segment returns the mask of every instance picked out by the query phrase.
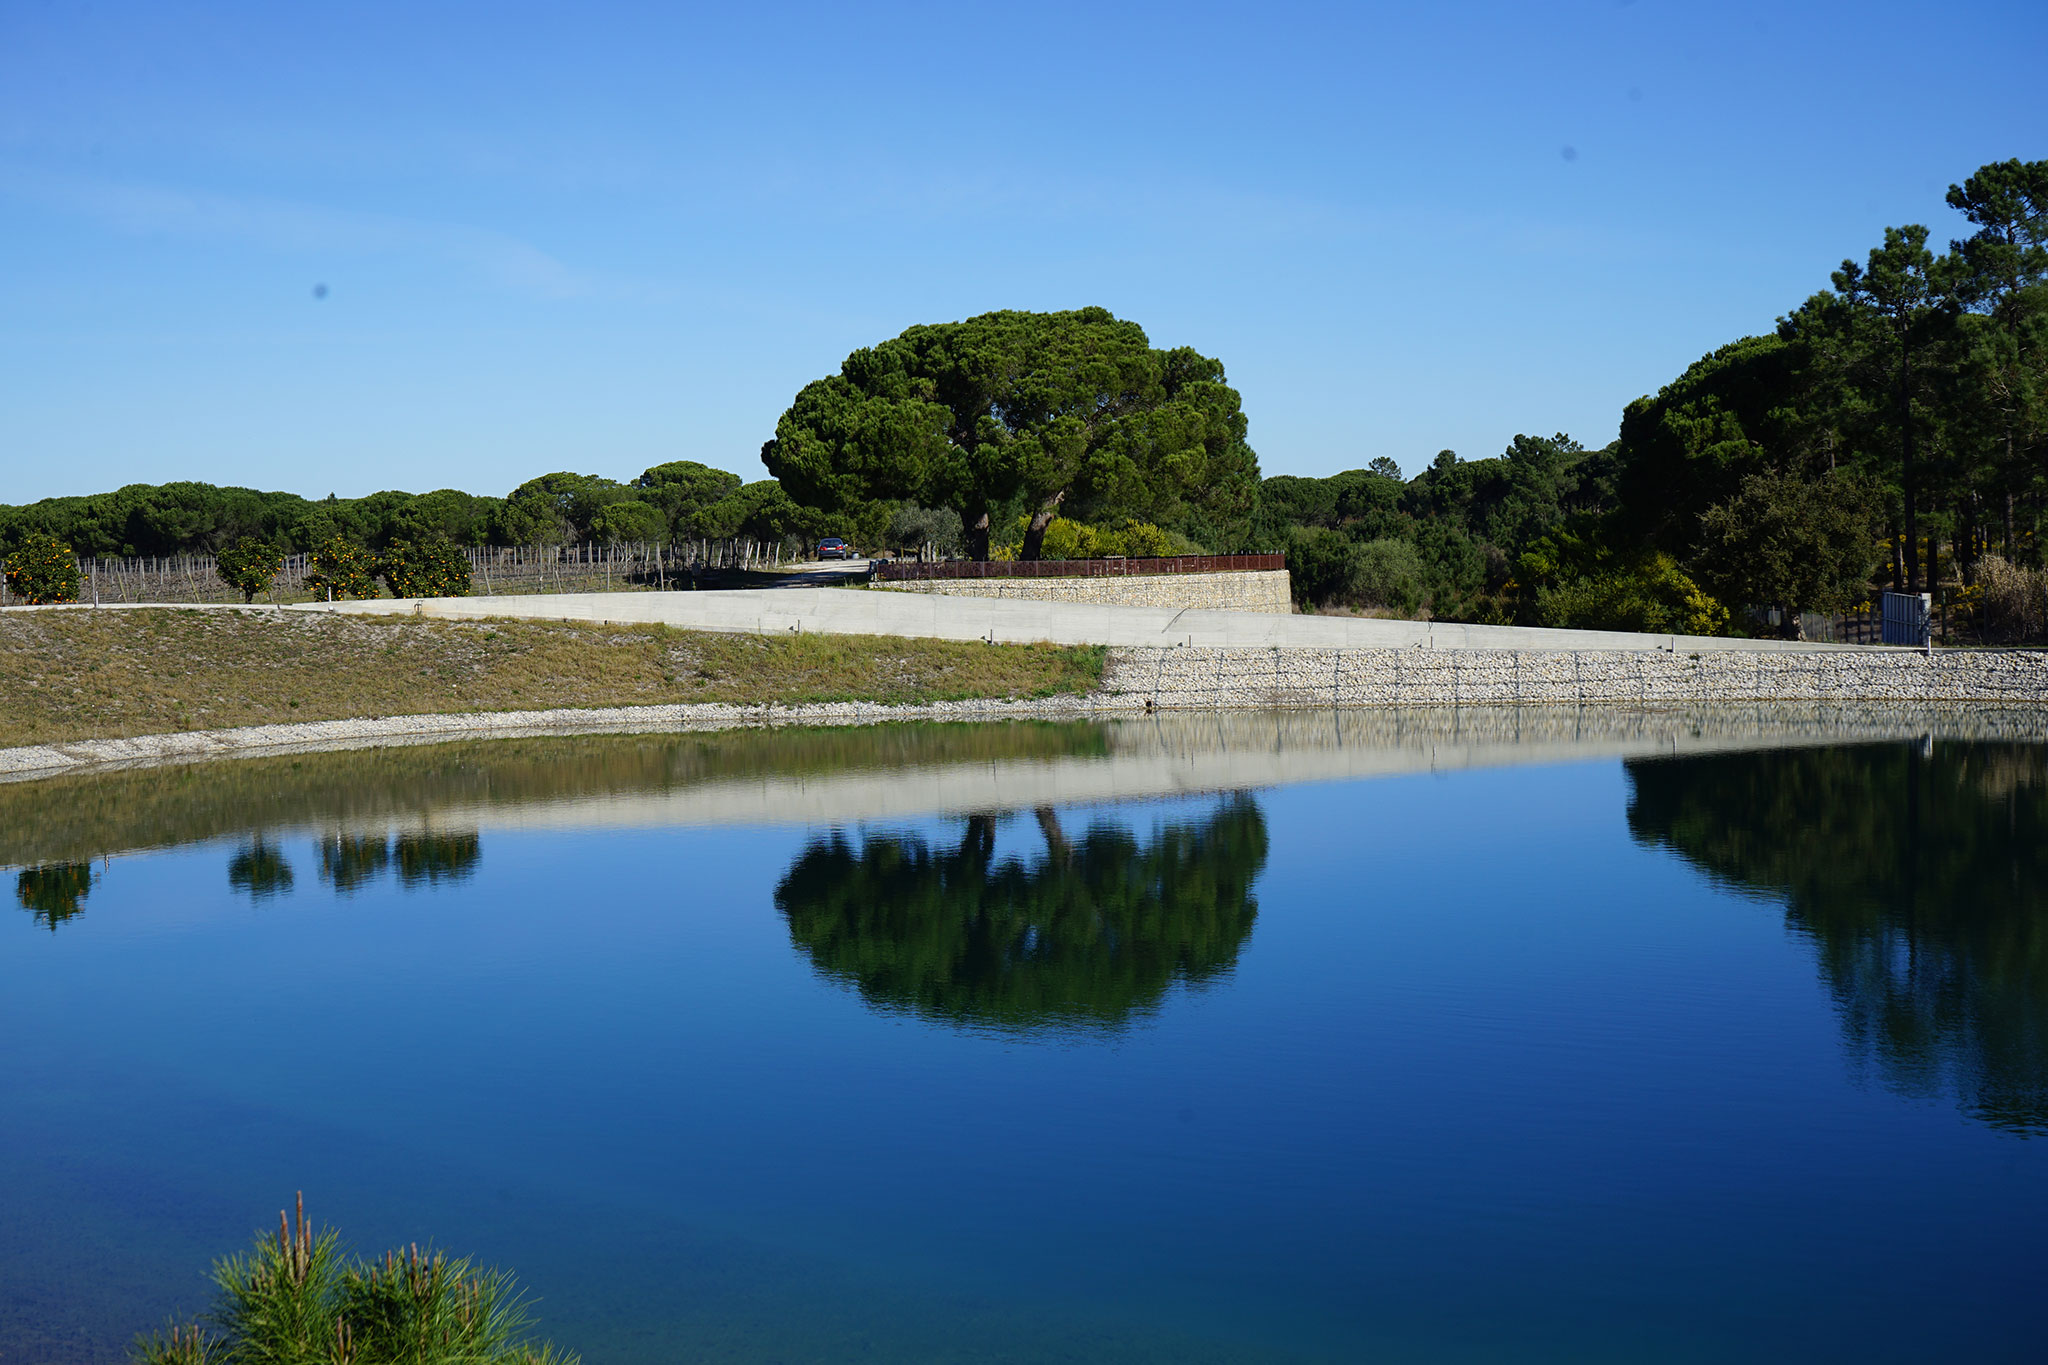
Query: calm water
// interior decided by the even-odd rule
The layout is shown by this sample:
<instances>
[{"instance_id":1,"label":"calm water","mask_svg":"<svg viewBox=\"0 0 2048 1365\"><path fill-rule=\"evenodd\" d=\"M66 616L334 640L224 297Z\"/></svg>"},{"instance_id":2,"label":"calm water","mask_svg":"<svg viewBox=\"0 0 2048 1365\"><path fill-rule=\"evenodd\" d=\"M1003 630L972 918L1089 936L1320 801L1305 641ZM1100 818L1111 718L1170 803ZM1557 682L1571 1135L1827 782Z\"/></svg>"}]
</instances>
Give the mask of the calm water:
<instances>
[{"instance_id":1,"label":"calm water","mask_svg":"<svg viewBox=\"0 0 2048 1365\"><path fill-rule=\"evenodd\" d=\"M1921 735L1782 747L1623 735L1535 736L1496 717L1485 729L1055 727L530 741L280 759L0 786L18 906L0 934L0 1362L115 1361L134 1331L203 1304L208 1259L240 1245L297 1191L362 1250L427 1238L519 1270L553 1339L602 1361L2040 1360L2048 1293L2048 746Z\"/></svg>"}]
</instances>

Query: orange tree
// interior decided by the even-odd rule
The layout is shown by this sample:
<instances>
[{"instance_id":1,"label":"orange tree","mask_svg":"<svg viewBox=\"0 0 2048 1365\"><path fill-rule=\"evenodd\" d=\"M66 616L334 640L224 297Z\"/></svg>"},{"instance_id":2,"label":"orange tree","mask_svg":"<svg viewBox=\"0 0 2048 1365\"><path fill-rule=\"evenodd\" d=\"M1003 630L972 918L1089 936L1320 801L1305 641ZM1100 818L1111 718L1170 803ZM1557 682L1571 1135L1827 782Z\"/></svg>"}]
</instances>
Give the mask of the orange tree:
<instances>
[{"instance_id":1,"label":"orange tree","mask_svg":"<svg viewBox=\"0 0 2048 1365\"><path fill-rule=\"evenodd\" d=\"M252 602L255 594L268 588L283 566L282 557L276 547L264 540L251 537L242 537L221 550L216 557L216 572L219 578L229 586L244 593L246 603Z\"/></svg>"},{"instance_id":2,"label":"orange tree","mask_svg":"<svg viewBox=\"0 0 2048 1365\"><path fill-rule=\"evenodd\" d=\"M33 604L71 602L77 599L79 573L72 549L47 533L36 532L28 535L5 561L5 579L9 591L26 602Z\"/></svg>"},{"instance_id":3,"label":"orange tree","mask_svg":"<svg viewBox=\"0 0 2048 1365\"><path fill-rule=\"evenodd\" d=\"M334 599L373 598L379 595L375 561L367 550L344 537L334 536L326 540L313 552L305 582L308 590L316 596Z\"/></svg>"},{"instance_id":4,"label":"orange tree","mask_svg":"<svg viewBox=\"0 0 2048 1365\"><path fill-rule=\"evenodd\" d=\"M461 549L445 538L433 538L419 541L397 541L388 547L378 561L378 571L396 598L411 598L465 596L469 594L471 575L468 561Z\"/></svg>"}]
</instances>

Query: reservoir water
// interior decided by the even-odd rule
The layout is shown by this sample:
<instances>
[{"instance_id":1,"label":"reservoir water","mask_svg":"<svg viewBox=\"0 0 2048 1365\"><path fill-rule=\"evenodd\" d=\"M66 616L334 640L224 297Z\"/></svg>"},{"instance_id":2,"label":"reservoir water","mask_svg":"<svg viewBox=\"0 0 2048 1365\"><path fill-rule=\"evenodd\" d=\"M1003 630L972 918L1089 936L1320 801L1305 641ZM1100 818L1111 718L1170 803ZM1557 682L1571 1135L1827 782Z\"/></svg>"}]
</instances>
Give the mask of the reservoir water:
<instances>
[{"instance_id":1,"label":"reservoir water","mask_svg":"<svg viewBox=\"0 0 2048 1365\"><path fill-rule=\"evenodd\" d=\"M548 1336L594 1365L700 1361L2034 1361L2048 1321L2048 724L2030 713L1749 710L1741 713L1442 712L508 740L238 760L0 784L0 861L15 899L0 931L0 1362L115 1362L136 1332L206 1306L208 1261L242 1246L299 1192L360 1251L425 1240L517 1270Z\"/></svg>"}]
</instances>

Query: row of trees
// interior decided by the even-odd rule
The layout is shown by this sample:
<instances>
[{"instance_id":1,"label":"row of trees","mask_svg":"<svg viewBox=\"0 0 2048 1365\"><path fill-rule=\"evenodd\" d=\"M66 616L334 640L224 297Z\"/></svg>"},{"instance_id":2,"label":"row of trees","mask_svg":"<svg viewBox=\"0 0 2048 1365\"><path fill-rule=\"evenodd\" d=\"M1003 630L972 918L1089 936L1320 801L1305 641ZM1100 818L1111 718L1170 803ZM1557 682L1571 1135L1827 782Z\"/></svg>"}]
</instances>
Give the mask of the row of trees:
<instances>
[{"instance_id":1,"label":"row of trees","mask_svg":"<svg viewBox=\"0 0 2048 1365\"><path fill-rule=\"evenodd\" d=\"M310 557L304 582L308 591L337 600L379 597L379 579L398 598L464 596L471 590L471 569L464 551L444 536L392 541L376 553L345 537L334 535L317 547ZM14 596L30 604L64 603L78 600L81 579L73 550L48 532L30 532L4 560L6 585ZM219 549L214 570L223 583L243 593L246 603L268 590L283 568L284 552L273 542L246 535Z\"/></svg>"},{"instance_id":2,"label":"row of trees","mask_svg":"<svg viewBox=\"0 0 2048 1365\"><path fill-rule=\"evenodd\" d=\"M1056 313L997 312L909 331L851 356L795 396L760 455L773 478L752 483L692 461L656 465L629 483L565 471L530 480L498 499L445 490L319 501L186 482L0 509L0 549L40 531L86 555L215 550L247 537L302 551L342 538L382 553L394 545L846 536L859 544L930 545L967 556L1285 550L1304 601L1465 620L1708 632L1741 625L1741 608L1838 611L1864 599L1874 583L1978 593L1987 578L2024 604L2040 594L2041 524L2048 511L2048 161L1987 164L1946 196L1968 230L1936 256L1925 226L1898 227L1769 332L1716 349L1659 392L1627 406L1617 442L1589 451L1566 435L1518 436L1500 456L1469 462L1446 450L1412 479L1387 459L1325 479L1261 478L1239 398L1219 362L1188 348L1156 349L1139 326L1095 307Z\"/></svg>"},{"instance_id":3,"label":"row of trees","mask_svg":"<svg viewBox=\"0 0 2048 1365\"><path fill-rule=\"evenodd\" d=\"M772 478L747 484L731 473L688 460L655 465L627 484L597 475L559 472L528 480L501 498L443 489L418 495L389 489L360 498L310 500L296 495L190 482L128 486L110 493L48 499L25 506L0 506L0 550L14 550L36 533L50 536L79 555L132 556L216 553L242 540L266 542L288 552L310 552L338 537L380 552L395 544L443 541L466 546L638 542L745 537L768 541L835 533L845 518L795 504Z\"/></svg>"},{"instance_id":4,"label":"row of trees","mask_svg":"<svg viewBox=\"0 0 2048 1365\"><path fill-rule=\"evenodd\" d=\"M1936 256L1926 226L1898 227L1769 332L1717 348L1658 393L1627 406L1616 443L1588 452L1567 437L1518 437L1500 457L1466 463L1449 451L1406 483L1388 460L1322 480L1266 479L1252 531L1261 547L1287 546L1304 597L1456 619L1661 630L1725 628L1735 607L1838 612L1864 600L1873 586L1950 592L1966 603L1992 592L2016 621L2037 615L2048 492L2048 162L1987 164L1946 196L1969 230Z\"/></svg>"}]
</instances>

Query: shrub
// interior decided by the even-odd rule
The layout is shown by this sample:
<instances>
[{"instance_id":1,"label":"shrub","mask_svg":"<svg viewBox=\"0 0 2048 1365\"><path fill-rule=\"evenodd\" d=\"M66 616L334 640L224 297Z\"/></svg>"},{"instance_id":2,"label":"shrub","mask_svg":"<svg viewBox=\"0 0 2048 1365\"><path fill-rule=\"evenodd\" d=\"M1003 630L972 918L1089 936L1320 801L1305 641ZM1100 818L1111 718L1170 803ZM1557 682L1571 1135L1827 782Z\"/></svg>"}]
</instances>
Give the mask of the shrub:
<instances>
[{"instance_id":1,"label":"shrub","mask_svg":"<svg viewBox=\"0 0 2048 1365\"><path fill-rule=\"evenodd\" d=\"M267 541L250 537L242 537L220 551L216 557L216 574L228 586L244 593L246 603L252 602L257 592L267 589L282 568L283 560L278 550Z\"/></svg>"},{"instance_id":2,"label":"shrub","mask_svg":"<svg viewBox=\"0 0 2048 1365\"><path fill-rule=\"evenodd\" d=\"M1286 559L1293 596L1303 604L1320 606L1348 595L1355 585L1359 566L1359 549L1352 540L1340 532L1328 529L1296 531L1287 548Z\"/></svg>"},{"instance_id":3,"label":"shrub","mask_svg":"<svg viewBox=\"0 0 2048 1365\"><path fill-rule=\"evenodd\" d=\"M378 597L379 591L375 576L375 562L367 550L344 537L334 536L324 541L313 553L305 580L307 588L317 596L341 600L352 598L363 599Z\"/></svg>"},{"instance_id":4,"label":"shrub","mask_svg":"<svg viewBox=\"0 0 2048 1365\"><path fill-rule=\"evenodd\" d=\"M1151 557L1202 552L1189 541L1156 525L1128 519L1116 527L1107 529L1065 518L1055 518L1047 527L1040 554L1046 560L1116 557ZM1019 555L1030 518L1019 516L1006 542L992 547L991 554L995 560L1013 560Z\"/></svg>"},{"instance_id":5,"label":"shrub","mask_svg":"<svg viewBox=\"0 0 2048 1365\"><path fill-rule=\"evenodd\" d=\"M1176 553L1170 534L1154 524L1128 520L1116 529L1100 535L1101 554L1133 557L1162 557Z\"/></svg>"},{"instance_id":6,"label":"shrub","mask_svg":"<svg viewBox=\"0 0 2048 1365\"><path fill-rule=\"evenodd\" d=\"M79 575L75 556L71 548L47 533L37 532L28 535L5 561L5 579L9 591L27 603L36 604L71 602L77 599Z\"/></svg>"},{"instance_id":7,"label":"shrub","mask_svg":"<svg viewBox=\"0 0 2048 1365\"><path fill-rule=\"evenodd\" d=\"M458 547L443 538L414 542L393 542L378 561L377 570L396 598L454 597L469 595L471 574L467 557Z\"/></svg>"},{"instance_id":8,"label":"shrub","mask_svg":"<svg viewBox=\"0 0 2048 1365\"><path fill-rule=\"evenodd\" d=\"M963 542L963 523L958 513L951 508L929 508L906 502L895 509L887 525L886 534L890 546L903 548L931 546L941 558L958 553Z\"/></svg>"},{"instance_id":9,"label":"shrub","mask_svg":"<svg viewBox=\"0 0 2048 1365\"><path fill-rule=\"evenodd\" d=\"M1985 557L1977 575L1984 631L1990 639L2005 642L2037 642L2048 638L2048 571L2018 566L1997 555Z\"/></svg>"},{"instance_id":10,"label":"shrub","mask_svg":"<svg viewBox=\"0 0 2048 1365\"><path fill-rule=\"evenodd\" d=\"M312 1233L300 1199L295 1228L282 1211L275 1235L260 1235L250 1252L221 1259L212 1270L218 1296L207 1326L172 1323L167 1332L139 1337L130 1355L140 1365L208 1365L247 1362L254 1365L516 1365L577 1365L575 1357L525 1339L533 1320L512 1276L430 1249L387 1253L381 1260L359 1261L346 1258L335 1230Z\"/></svg>"},{"instance_id":11,"label":"shrub","mask_svg":"<svg viewBox=\"0 0 2048 1365\"><path fill-rule=\"evenodd\" d=\"M1668 555L1653 554L1631 563L1618 563L1598 572L1568 578L1537 591L1537 610L1541 625L1567 628L1696 635L1725 635L1730 618L1726 607L1702 590Z\"/></svg>"},{"instance_id":12,"label":"shrub","mask_svg":"<svg viewBox=\"0 0 2048 1365\"><path fill-rule=\"evenodd\" d=\"M1357 548L1351 596L1359 605L1383 608L1411 618L1425 599L1425 570L1419 554L1412 543L1401 539L1383 538L1365 542Z\"/></svg>"}]
</instances>

